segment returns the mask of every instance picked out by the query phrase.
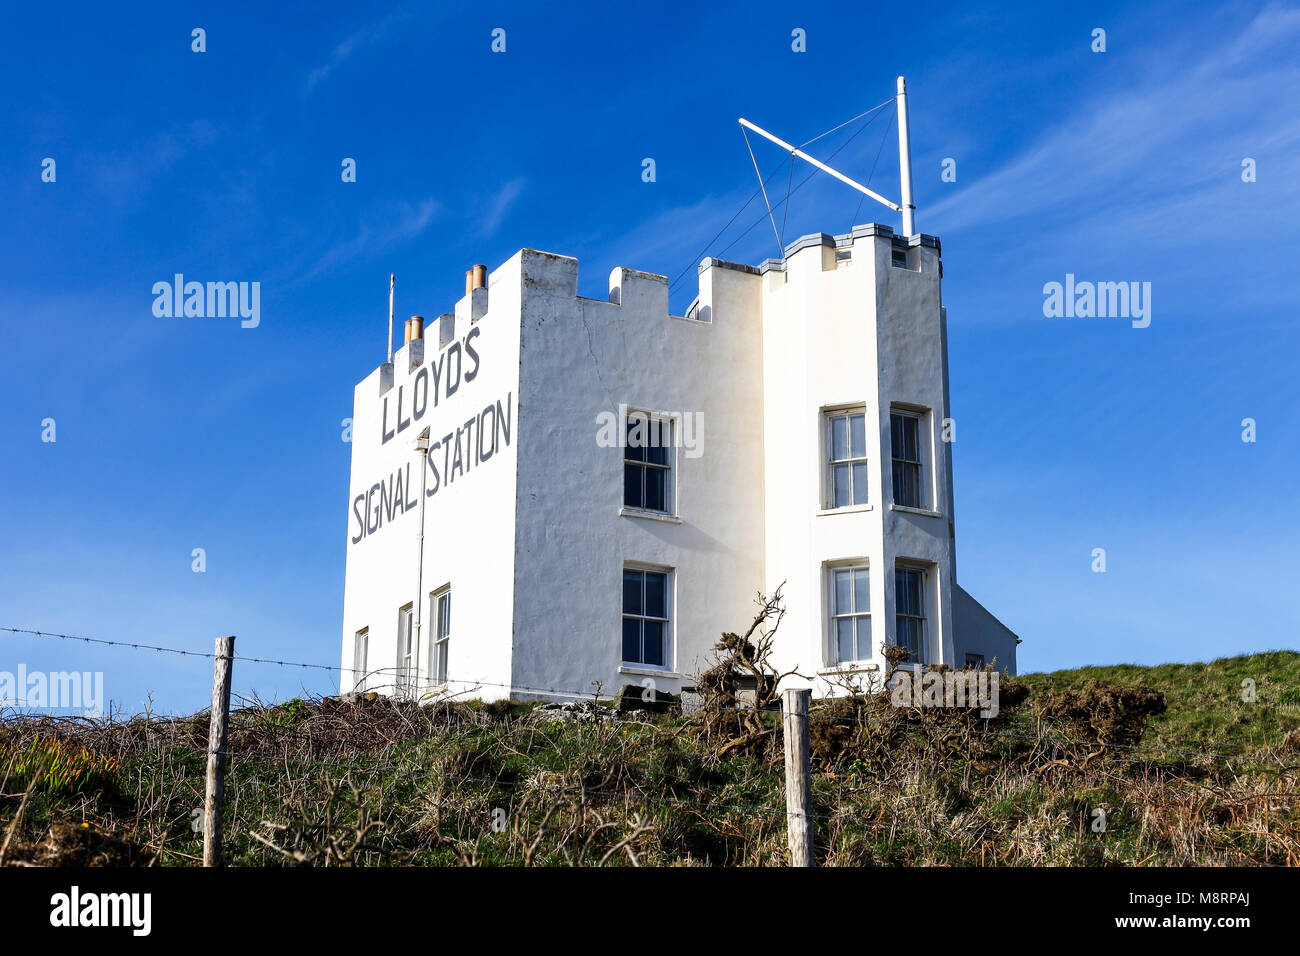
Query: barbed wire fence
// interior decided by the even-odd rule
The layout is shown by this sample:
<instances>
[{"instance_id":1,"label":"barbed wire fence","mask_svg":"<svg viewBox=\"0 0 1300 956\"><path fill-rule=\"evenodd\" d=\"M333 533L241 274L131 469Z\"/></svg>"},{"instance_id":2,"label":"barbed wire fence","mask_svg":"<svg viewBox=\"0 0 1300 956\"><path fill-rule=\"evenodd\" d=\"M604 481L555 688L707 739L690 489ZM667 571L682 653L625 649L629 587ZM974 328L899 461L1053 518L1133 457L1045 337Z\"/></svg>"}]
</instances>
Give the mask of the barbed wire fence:
<instances>
[{"instance_id":1,"label":"barbed wire fence","mask_svg":"<svg viewBox=\"0 0 1300 956\"><path fill-rule=\"evenodd\" d=\"M207 760L203 805L194 812L196 834L201 813L205 866L221 866L225 776L233 768L274 771L285 779L306 767L323 773L344 774L342 781L367 780L394 773L411 774L413 765L361 757L341 759L299 753L271 755L227 751L226 738L232 696L251 707L264 706L255 693L244 698L231 692L232 668L239 662L284 668L323 671L338 675L340 695L346 674L364 695L405 694L435 712L489 688L501 697L520 696L561 701L599 701L601 685L582 690L532 687L481 680L450 680L435 694L419 694L411 675L394 666L357 674L354 669L317 663L235 654L233 637L217 638L212 653L137 641L122 641L2 625L0 631L36 637L206 659L214 662L214 701L208 710L208 745L202 752ZM951 840L953 829L915 819L876 820L844 813L842 798L852 790L843 784L830 791L819 789L820 802L835 805L834 812L815 812L812 802L812 774L808 734L810 719L861 724L864 716L821 713L812 709L809 689L784 691L781 709L750 706L749 711L781 719L785 752L785 806L771 806L691 798L645 790L608 790L578 782L558 783L423 768L422 773L444 785L451 782L505 790L525 788L532 792L623 801L635 834L644 829L638 815L625 805L634 799L639 805L682 808L697 813L726 813L777 820L785 816L790 865L813 866L813 841L816 825L848 825L862 829L887 832L891 840L901 834ZM1042 733L1029 734L985 726L970 731L974 736L1009 739L1054 748L1094 748L1129 764L1149 764L1148 755L1202 761L1285 774L1300 770L1300 765L1275 756L1082 740ZM1208 847L1199 853L1176 849L1161 850L1105 838L1108 831L1094 829L1093 839L1070 839L1033 834L997 832L996 839L1088 853L1116 853L1138 864L1156 859L1182 864L1277 866L1253 859L1239 847ZM53 721L116 727L112 714L49 718ZM31 716L19 712L26 700L0 700L0 720ZM294 854L255 832L252 837L291 859ZM1258 796L1295 800L1300 792L1279 791ZM628 841L617 845L636 863ZM294 740L294 733L281 732L280 740ZM503 734L493 740L507 748ZM16 818L2 845L8 845ZM374 849L359 840L360 849Z\"/></svg>"}]
</instances>

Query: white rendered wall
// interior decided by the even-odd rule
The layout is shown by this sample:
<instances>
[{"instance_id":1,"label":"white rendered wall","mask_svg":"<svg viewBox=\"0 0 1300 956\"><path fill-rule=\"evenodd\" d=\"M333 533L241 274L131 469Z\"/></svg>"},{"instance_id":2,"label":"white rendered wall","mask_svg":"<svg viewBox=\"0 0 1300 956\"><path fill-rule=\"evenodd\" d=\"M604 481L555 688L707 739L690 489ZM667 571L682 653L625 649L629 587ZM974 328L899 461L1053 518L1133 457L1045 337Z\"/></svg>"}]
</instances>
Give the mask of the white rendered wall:
<instances>
[{"instance_id":1,"label":"white rendered wall","mask_svg":"<svg viewBox=\"0 0 1300 956\"><path fill-rule=\"evenodd\" d=\"M962 664L967 650L1015 670L1015 636L955 585L951 447L940 439L949 408L945 314L941 302L937 243L928 236L912 240L906 269L891 265L892 250L905 247L884 227L866 226L839 240L806 236L763 270L709 259L701 266L695 319L670 316L665 278L616 268L605 300L578 297L576 259L524 249L491 273L488 286L459 301L455 314L428 323L425 337L366 378L355 391L342 666L351 668L354 632L370 627L371 690L392 686L399 607L413 601L420 610L420 673L428 673L432 631L430 593L450 583L453 613L448 691L483 698L590 692L648 680L667 693L693 683L722 631L743 632L755 611L754 597L782 585L787 608L775 664L800 670L823 693L837 672L828 628L827 565L864 561L871 568L872 658L851 668L864 676L883 664L878 646L894 639L894 568L899 560L927 565L927 663ZM623 451L599 442L602 416L618 418L628 409L666 415L698 442L698 455L679 445L674 452L672 515L658 518L623 514ZM670 659L663 668L624 664L621 647L621 575L628 564L672 571ZM866 405L869 489L866 507L825 509L824 408ZM890 409L896 403L926 411L926 508L911 512L891 506ZM418 569L419 508L400 512L360 539L353 501L408 466L415 481L427 481L423 570ZM445 439L498 401L509 414L509 442L446 481ZM414 414L413 391L460 352L463 375L457 390ZM421 478L414 439L430 428L430 467ZM393 439L382 443L385 397ZM398 396L410 424L396 432ZM470 381L467 346L479 356Z\"/></svg>"},{"instance_id":2,"label":"white rendered wall","mask_svg":"<svg viewBox=\"0 0 1300 956\"><path fill-rule=\"evenodd\" d=\"M839 259L832 239L797 242L781 268L770 269L762 276L766 439L766 588L770 592L783 583L789 615L782 627L777 664L782 671L796 667L803 676L829 678L845 668L865 675L884 664L878 646L894 639L894 569L899 559L928 565L927 663L952 663L952 560L948 524L951 514L949 458L940 440L941 422L947 416L946 347L939 298L938 256L932 249L912 247L910 270L891 266L892 237L861 229L851 243L851 258ZM867 505L825 510L826 453L822 420L824 409L852 405L866 406L869 488ZM846 668L836 666L829 628L828 565L865 562L869 567L872 614L872 657ZM906 513L891 507L890 410L895 402L929 410L925 429L928 514ZM824 680L812 682L821 693L831 689Z\"/></svg>"},{"instance_id":3,"label":"white rendered wall","mask_svg":"<svg viewBox=\"0 0 1300 956\"><path fill-rule=\"evenodd\" d=\"M369 627L369 669L380 672L367 682L370 689L391 690L397 658L397 620L400 606L414 602L421 618L418 648L420 673L427 676L434 624L430 614L430 594L450 583L452 600L449 676L457 680L451 689L487 699L508 695L513 608L515 487L518 439L520 285L517 268L508 263L490 275L488 287L462 299L454 314L427 323L424 339L398 350L391 368L381 367L359 384L355 390L342 656L342 668L352 668L353 636L361 627ZM419 571L419 508L412 508L355 543L360 527L353 509L355 500L400 467L425 486L409 493L416 500L425 493L423 568ZM508 443L503 421L495 426L496 448L485 441L481 448L490 458L474 462L468 446L480 447L465 426L491 405L493 420L498 401L510 424ZM422 477L414 440L427 427L431 446L427 473ZM463 468L449 467L448 434L454 444L459 429ZM384 397L389 401L387 424L394 437L382 443ZM422 415L412 402L423 389L429 392ZM393 385L381 394L381 381L391 373ZM343 673L342 690L351 690L350 673ZM405 420L397 417L399 396ZM459 380L451 370L460 363ZM440 384L434 401L434 379Z\"/></svg>"},{"instance_id":4,"label":"white rendered wall","mask_svg":"<svg viewBox=\"0 0 1300 956\"><path fill-rule=\"evenodd\" d=\"M521 421L513 679L518 687L582 691L601 680L608 694L621 684L653 679L658 689L674 693L695 674L722 632L744 630L763 578L762 469L762 395L758 293L754 278L720 270L706 270L701 279L700 313L713 322L670 316L665 278L618 268L610 277L610 302L578 297L575 259L526 250L521 253L525 294L522 344ZM620 408L695 417L700 455L689 458L685 448L675 449L675 520L623 516L623 451L597 445L597 416ZM664 669L623 665L621 646L621 574L626 563L673 570L671 659Z\"/></svg>"}]
</instances>

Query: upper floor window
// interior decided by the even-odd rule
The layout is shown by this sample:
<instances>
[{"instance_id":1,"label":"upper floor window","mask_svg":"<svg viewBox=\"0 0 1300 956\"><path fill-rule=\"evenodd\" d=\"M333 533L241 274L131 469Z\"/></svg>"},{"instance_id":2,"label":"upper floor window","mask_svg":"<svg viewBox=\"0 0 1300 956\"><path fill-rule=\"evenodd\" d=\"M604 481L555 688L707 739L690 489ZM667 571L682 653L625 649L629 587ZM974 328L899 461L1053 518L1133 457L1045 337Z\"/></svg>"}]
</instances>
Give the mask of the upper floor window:
<instances>
[{"instance_id":1,"label":"upper floor window","mask_svg":"<svg viewBox=\"0 0 1300 956\"><path fill-rule=\"evenodd\" d=\"M847 662L865 660L871 657L869 580L868 568L863 566L829 568L830 586L830 624L837 662Z\"/></svg>"},{"instance_id":2,"label":"upper floor window","mask_svg":"<svg viewBox=\"0 0 1300 956\"><path fill-rule=\"evenodd\" d=\"M625 568L623 574L622 658L625 663L661 666L666 665L669 634L669 576L668 572Z\"/></svg>"},{"instance_id":3,"label":"upper floor window","mask_svg":"<svg viewBox=\"0 0 1300 956\"><path fill-rule=\"evenodd\" d=\"M890 417L893 501L898 505L916 508L925 508L922 458L922 420L919 414L903 411L893 410Z\"/></svg>"},{"instance_id":4,"label":"upper floor window","mask_svg":"<svg viewBox=\"0 0 1300 956\"><path fill-rule=\"evenodd\" d=\"M925 583L926 573L923 569L899 567L895 571L896 644L909 652L908 664L925 664L926 621L925 604Z\"/></svg>"},{"instance_id":5,"label":"upper floor window","mask_svg":"<svg viewBox=\"0 0 1300 956\"><path fill-rule=\"evenodd\" d=\"M624 449L624 507L669 513L672 505L673 421L668 418L649 415L637 412L629 412L626 419Z\"/></svg>"},{"instance_id":6,"label":"upper floor window","mask_svg":"<svg viewBox=\"0 0 1300 956\"><path fill-rule=\"evenodd\" d=\"M828 463L827 484L827 505L836 508L867 503L868 491L865 410L842 410L826 413Z\"/></svg>"}]
</instances>

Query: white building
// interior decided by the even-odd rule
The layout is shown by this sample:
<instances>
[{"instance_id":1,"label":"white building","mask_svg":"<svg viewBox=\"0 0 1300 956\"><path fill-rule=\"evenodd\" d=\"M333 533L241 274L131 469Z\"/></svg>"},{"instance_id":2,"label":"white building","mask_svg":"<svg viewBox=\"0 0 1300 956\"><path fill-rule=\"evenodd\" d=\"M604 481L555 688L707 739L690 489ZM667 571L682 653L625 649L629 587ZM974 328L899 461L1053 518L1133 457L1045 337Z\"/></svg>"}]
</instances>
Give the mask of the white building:
<instances>
[{"instance_id":1,"label":"white building","mask_svg":"<svg viewBox=\"0 0 1300 956\"><path fill-rule=\"evenodd\" d=\"M706 258L699 268L699 295L685 317L669 315L666 278L622 268L612 271L607 301L580 297L577 260L525 248L487 275L479 266L467 277L467 294L424 335L422 319L410 320L407 343L355 389L342 657L343 688L494 697L586 692L649 680L668 693L692 685L722 631L743 631L754 615L756 595L783 587L788 614L780 629L776 664L809 675L819 693L839 671L870 673L882 665L881 643L904 643L924 665L986 662L1015 673L1017 637L957 585L955 552L949 387L939 241L929 235L896 236L890 227L866 224L843 236L807 235L758 267Z\"/></svg>"}]
</instances>

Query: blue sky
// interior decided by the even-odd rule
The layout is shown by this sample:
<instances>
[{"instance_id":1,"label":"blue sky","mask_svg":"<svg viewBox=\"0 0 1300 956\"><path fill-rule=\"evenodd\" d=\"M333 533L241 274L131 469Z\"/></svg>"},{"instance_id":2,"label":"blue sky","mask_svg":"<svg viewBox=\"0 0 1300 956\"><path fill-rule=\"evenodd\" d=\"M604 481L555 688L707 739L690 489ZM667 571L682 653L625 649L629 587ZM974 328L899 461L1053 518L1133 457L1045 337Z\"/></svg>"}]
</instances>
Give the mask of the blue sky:
<instances>
[{"instance_id":1,"label":"blue sky","mask_svg":"<svg viewBox=\"0 0 1300 956\"><path fill-rule=\"evenodd\" d=\"M918 229L942 237L949 325L960 583L1023 636L1022 671L1111 662L1185 661L1297 645L1297 450L1295 258L1300 248L1300 8L1270 4L1017 4L986 13L961 5L664 4L622 13L613 7L492 3L461 8L324 2L272 10L249 4L13 7L0 43L0 342L1 624L209 651L216 634L237 633L239 653L329 664L338 660L350 452L340 436L354 384L385 358L387 274L396 272L398 316L448 312L472 263L499 264L523 245L578 256L581 293L603 297L609 269L622 265L675 276L674 310L686 307L697 256L755 189L736 117L743 115L800 143L891 96L896 74L909 78ZM103 670L107 694L129 709L198 710L209 696L209 661L0 634L0 668ZM180 272L194 279L261 282L261 324L154 317L151 285ZM1042 286L1065 277L1152 283L1152 321L1044 318ZM809 149L888 195L897 195L897 154L888 112L870 127L852 124ZM819 174L791 199L786 238L873 220L898 225L895 215ZM247 664L236 668L236 692L273 698L337 688L326 673ZM770 227L760 221L724 257L755 262L776 253ZM709 252L720 252L765 212L760 201ZM783 159L777 147L754 146L765 173ZM357 160L357 182L340 181L343 158ZM205 28L207 52L191 52L192 28ZM194 547L206 549L207 572L190 571ZM943 159L956 159L957 182L940 181ZM489 49L495 27L506 29L506 53ZM791 51L792 29L806 30L807 52ZM1107 549L1106 574L1090 569L1096 547ZM43 158L56 160L56 182L41 182ZM56 420L57 442L41 442L44 418ZM1246 417L1257 420L1257 442L1240 440ZM1245 157L1257 161L1257 182L1241 181ZM1096 27L1106 29L1106 53L1090 50ZM641 181L645 157L656 160L656 182Z\"/></svg>"}]
</instances>

